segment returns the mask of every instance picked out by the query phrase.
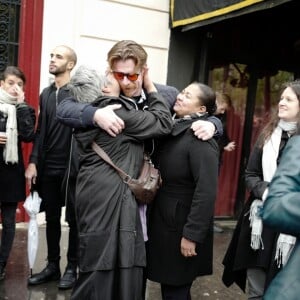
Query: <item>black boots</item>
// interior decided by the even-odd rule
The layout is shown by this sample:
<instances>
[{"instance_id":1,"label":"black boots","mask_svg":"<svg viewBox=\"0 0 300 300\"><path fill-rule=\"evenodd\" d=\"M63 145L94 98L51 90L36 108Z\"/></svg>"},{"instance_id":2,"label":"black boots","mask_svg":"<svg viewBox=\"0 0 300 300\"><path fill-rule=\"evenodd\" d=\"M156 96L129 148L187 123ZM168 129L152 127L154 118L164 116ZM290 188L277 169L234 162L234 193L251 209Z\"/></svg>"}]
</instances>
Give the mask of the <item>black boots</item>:
<instances>
[{"instance_id":1,"label":"black boots","mask_svg":"<svg viewBox=\"0 0 300 300\"><path fill-rule=\"evenodd\" d=\"M59 289L72 289L77 279L77 268L75 265L69 264L67 266L64 274L60 280L58 286Z\"/></svg>"},{"instance_id":2,"label":"black boots","mask_svg":"<svg viewBox=\"0 0 300 300\"><path fill-rule=\"evenodd\" d=\"M72 289L77 279L77 266L70 264L67 265L64 275L61 277L60 269L59 268L59 264L53 262L49 262L47 266L39 273L32 275L28 280L28 285L37 285L48 282L53 281L59 280L60 279L58 286L59 289ZM1 270L1 264L0 266L0 272Z\"/></svg>"},{"instance_id":3,"label":"black boots","mask_svg":"<svg viewBox=\"0 0 300 300\"><path fill-rule=\"evenodd\" d=\"M55 281L59 279L60 279L61 275L60 271L59 266L58 264L53 262L49 262L47 266L39 273L32 275L28 280L28 284L31 285L37 285L51 281Z\"/></svg>"}]
</instances>

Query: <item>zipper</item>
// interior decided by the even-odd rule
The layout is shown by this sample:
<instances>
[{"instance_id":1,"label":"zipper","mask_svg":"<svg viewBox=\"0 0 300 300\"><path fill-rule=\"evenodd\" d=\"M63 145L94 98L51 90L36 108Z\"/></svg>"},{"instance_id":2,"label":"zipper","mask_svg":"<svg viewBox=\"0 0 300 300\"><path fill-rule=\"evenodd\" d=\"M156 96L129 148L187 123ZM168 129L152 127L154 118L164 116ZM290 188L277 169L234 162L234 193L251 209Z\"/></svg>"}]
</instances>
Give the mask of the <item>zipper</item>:
<instances>
[{"instance_id":1,"label":"zipper","mask_svg":"<svg viewBox=\"0 0 300 300\"><path fill-rule=\"evenodd\" d=\"M67 176L65 190L65 206L67 209L67 205L68 201L67 200L68 196L68 192L69 180L71 168L72 155L73 147L73 134L72 132L71 139L71 143L70 147L69 160L67 168Z\"/></svg>"}]
</instances>

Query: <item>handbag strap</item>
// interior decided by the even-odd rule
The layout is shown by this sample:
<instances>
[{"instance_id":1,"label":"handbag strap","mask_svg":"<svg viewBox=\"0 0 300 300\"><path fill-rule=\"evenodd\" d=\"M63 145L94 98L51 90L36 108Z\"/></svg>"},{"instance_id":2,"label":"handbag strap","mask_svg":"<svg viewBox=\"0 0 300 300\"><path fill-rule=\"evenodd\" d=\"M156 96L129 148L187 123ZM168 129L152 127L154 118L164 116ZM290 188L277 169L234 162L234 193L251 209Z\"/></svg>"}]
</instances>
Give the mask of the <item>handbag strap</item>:
<instances>
[{"instance_id":1,"label":"handbag strap","mask_svg":"<svg viewBox=\"0 0 300 300\"><path fill-rule=\"evenodd\" d=\"M124 182L128 182L131 180L131 176L126 173L121 169L114 164L108 155L99 145L94 142L92 144L92 148L101 158L115 169L123 180Z\"/></svg>"}]
</instances>

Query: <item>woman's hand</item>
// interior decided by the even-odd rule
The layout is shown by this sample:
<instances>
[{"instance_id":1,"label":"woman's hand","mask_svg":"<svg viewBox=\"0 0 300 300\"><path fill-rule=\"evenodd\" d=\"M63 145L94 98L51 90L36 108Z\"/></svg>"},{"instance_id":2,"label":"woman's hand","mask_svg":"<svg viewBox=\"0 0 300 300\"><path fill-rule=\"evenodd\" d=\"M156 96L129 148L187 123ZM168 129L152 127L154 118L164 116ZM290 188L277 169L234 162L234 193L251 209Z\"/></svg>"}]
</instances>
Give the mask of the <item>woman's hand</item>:
<instances>
[{"instance_id":1,"label":"woman's hand","mask_svg":"<svg viewBox=\"0 0 300 300\"><path fill-rule=\"evenodd\" d=\"M17 103L23 103L25 99L25 95L23 90L16 84L15 85L15 92L17 95Z\"/></svg>"},{"instance_id":2,"label":"woman's hand","mask_svg":"<svg viewBox=\"0 0 300 300\"><path fill-rule=\"evenodd\" d=\"M143 69L143 86L147 92L147 93L156 92L157 92L157 90L155 86L150 78L149 73L149 69L146 64Z\"/></svg>"},{"instance_id":3,"label":"woman's hand","mask_svg":"<svg viewBox=\"0 0 300 300\"><path fill-rule=\"evenodd\" d=\"M5 132L0 132L0 145L5 145L7 140L7 137Z\"/></svg>"},{"instance_id":4,"label":"woman's hand","mask_svg":"<svg viewBox=\"0 0 300 300\"><path fill-rule=\"evenodd\" d=\"M183 237L182 236L181 243L181 254L185 257L189 257L196 256L197 254L195 250L196 246L196 243Z\"/></svg>"}]
</instances>

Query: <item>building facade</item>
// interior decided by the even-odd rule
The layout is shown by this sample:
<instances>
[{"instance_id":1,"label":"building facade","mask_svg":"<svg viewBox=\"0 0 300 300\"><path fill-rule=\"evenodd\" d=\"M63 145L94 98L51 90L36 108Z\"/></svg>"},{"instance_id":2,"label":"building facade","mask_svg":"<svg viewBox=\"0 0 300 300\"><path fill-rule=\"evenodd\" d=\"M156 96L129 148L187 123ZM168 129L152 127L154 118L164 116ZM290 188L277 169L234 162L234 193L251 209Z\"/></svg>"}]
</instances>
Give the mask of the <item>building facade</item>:
<instances>
[{"instance_id":1,"label":"building facade","mask_svg":"<svg viewBox=\"0 0 300 300\"><path fill-rule=\"evenodd\" d=\"M0 72L8 65L17 65L23 69L27 78L25 93L29 103L35 107L38 114L38 102L39 94L44 87L48 86L52 79L48 71L50 53L56 45L67 45L73 48L78 56L77 66L82 64L91 66L103 74L107 67L106 54L115 42L125 39L135 40L145 48L149 56L148 63L151 76L155 82L165 83L167 79L168 52L170 33L169 26L169 5L168 0L157 1L153 0L122 0L116 1L110 0L0 0ZM18 221L27 220L23 207L20 203L17 216ZM24 145L24 153L26 164L32 146Z\"/></svg>"},{"instance_id":2,"label":"building facade","mask_svg":"<svg viewBox=\"0 0 300 300\"><path fill-rule=\"evenodd\" d=\"M78 55L78 66L83 64L92 66L103 73L106 68L106 53L115 42L124 39L132 39L143 45L149 54L148 62L152 78L159 83L167 83L181 89L194 80L201 81L210 85L216 90L227 93L232 97L234 110L228 115L228 131L230 138L237 143L237 149L231 153L225 153L220 175L218 197L216 205L215 216L230 217L237 215L247 196L244 180L244 172L252 146L267 118L276 106L281 83L298 78L300 74L300 35L297 22L300 2L296 0L242 0L208 1L189 0L189 6L185 0L116 0L1 0L0 13L1 30L0 35L0 72L6 64L17 64L24 70L27 77L26 95L32 105L38 110L38 96L41 90L51 82L51 77L48 72L49 53L56 45L65 44L75 49ZM30 150L28 146L23 152L27 158Z\"/></svg>"}]
</instances>

